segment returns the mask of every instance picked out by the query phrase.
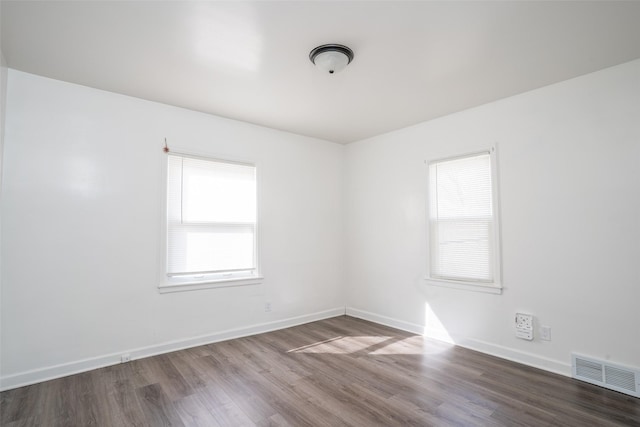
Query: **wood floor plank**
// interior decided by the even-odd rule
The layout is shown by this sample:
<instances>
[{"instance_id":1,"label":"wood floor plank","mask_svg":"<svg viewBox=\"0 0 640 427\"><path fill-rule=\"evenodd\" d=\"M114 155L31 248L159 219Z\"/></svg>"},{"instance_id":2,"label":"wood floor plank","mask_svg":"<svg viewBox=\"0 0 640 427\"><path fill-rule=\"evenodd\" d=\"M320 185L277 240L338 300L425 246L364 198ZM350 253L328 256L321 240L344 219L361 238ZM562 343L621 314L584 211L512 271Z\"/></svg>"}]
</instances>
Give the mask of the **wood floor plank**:
<instances>
[{"instance_id":1,"label":"wood floor plank","mask_svg":"<svg viewBox=\"0 0 640 427\"><path fill-rule=\"evenodd\" d=\"M175 357L170 354L164 354L155 357L149 358L147 365L149 374L154 383L160 385L167 396L171 401L177 400L192 394L192 388L185 379L172 362Z\"/></svg>"},{"instance_id":2,"label":"wood floor plank","mask_svg":"<svg viewBox=\"0 0 640 427\"><path fill-rule=\"evenodd\" d=\"M272 407L260 396L253 392L254 380L250 377L245 375L240 363L235 362L233 359L225 359L221 362L213 356L202 357L203 361L208 362L210 366L215 368L209 372L212 383L222 390L241 411L252 420L252 423L257 423L273 415L277 414L277 411Z\"/></svg>"},{"instance_id":3,"label":"wood floor plank","mask_svg":"<svg viewBox=\"0 0 640 427\"><path fill-rule=\"evenodd\" d=\"M259 424L258 423L258 427L294 427L286 421L281 415L277 414L275 415L270 417Z\"/></svg>"},{"instance_id":4,"label":"wood floor plank","mask_svg":"<svg viewBox=\"0 0 640 427\"><path fill-rule=\"evenodd\" d=\"M30 412L29 408L24 408L29 395L29 386L7 391L0 394L0 408L3 408L0 412L0 425L7 425L12 422L19 420L21 414Z\"/></svg>"},{"instance_id":5,"label":"wood floor plank","mask_svg":"<svg viewBox=\"0 0 640 427\"><path fill-rule=\"evenodd\" d=\"M176 412L185 426L192 427L216 427L221 425L213 419L212 414L196 395L190 395L175 402Z\"/></svg>"},{"instance_id":6,"label":"wood floor plank","mask_svg":"<svg viewBox=\"0 0 640 427\"><path fill-rule=\"evenodd\" d=\"M144 413L147 425L156 426L185 426L176 411L174 405L168 398L159 384L152 384L140 388L136 390L142 408Z\"/></svg>"},{"instance_id":7,"label":"wood floor plank","mask_svg":"<svg viewBox=\"0 0 640 427\"><path fill-rule=\"evenodd\" d=\"M540 370L355 318L342 316L259 335L211 344L113 366L0 393L0 425L9 427L44 426L212 426L432 426L552 426L573 427L596 426L640 426L640 399Z\"/></svg>"},{"instance_id":8,"label":"wood floor plank","mask_svg":"<svg viewBox=\"0 0 640 427\"><path fill-rule=\"evenodd\" d=\"M227 426L250 427L258 425L252 421L234 402L217 408L213 415L213 419L217 421L220 425Z\"/></svg>"},{"instance_id":9,"label":"wood floor plank","mask_svg":"<svg viewBox=\"0 0 640 427\"><path fill-rule=\"evenodd\" d=\"M106 408L105 413L106 425L141 426L145 426L145 417L138 396L135 391L136 389L132 386L133 381L117 381L112 389L107 391L106 396L103 393L102 397L105 401Z\"/></svg>"},{"instance_id":10,"label":"wood floor plank","mask_svg":"<svg viewBox=\"0 0 640 427\"><path fill-rule=\"evenodd\" d=\"M255 424L233 401L222 389L216 386L208 386L197 391L193 396L211 415L212 425L229 426L254 426Z\"/></svg>"},{"instance_id":11,"label":"wood floor plank","mask_svg":"<svg viewBox=\"0 0 640 427\"><path fill-rule=\"evenodd\" d=\"M28 418L23 418L15 421L7 422L0 423L3 427L26 427L30 426L37 425L37 421L32 417L26 417Z\"/></svg>"}]
</instances>

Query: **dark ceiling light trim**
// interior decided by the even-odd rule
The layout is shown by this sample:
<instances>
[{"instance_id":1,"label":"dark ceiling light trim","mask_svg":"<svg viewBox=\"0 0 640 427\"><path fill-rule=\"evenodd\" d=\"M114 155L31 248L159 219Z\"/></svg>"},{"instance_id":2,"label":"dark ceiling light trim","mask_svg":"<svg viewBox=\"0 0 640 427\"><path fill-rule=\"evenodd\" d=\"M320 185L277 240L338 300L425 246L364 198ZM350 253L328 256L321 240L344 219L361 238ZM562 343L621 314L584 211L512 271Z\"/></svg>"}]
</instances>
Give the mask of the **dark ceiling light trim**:
<instances>
[{"instance_id":1,"label":"dark ceiling light trim","mask_svg":"<svg viewBox=\"0 0 640 427\"><path fill-rule=\"evenodd\" d=\"M349 47L338 44L325 44L312 49L309 55L310 61L315 65L327 72L331 74L338 72L345 68L354 58L354 53Z\"/></svg>"}]
</instances>

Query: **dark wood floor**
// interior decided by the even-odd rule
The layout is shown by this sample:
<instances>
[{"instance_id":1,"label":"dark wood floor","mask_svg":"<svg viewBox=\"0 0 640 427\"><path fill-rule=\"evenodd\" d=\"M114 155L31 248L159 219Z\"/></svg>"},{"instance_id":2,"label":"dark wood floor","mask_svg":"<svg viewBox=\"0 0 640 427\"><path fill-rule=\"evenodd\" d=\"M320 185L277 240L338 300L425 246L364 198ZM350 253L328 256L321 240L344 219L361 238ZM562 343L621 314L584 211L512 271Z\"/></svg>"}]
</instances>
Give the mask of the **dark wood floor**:
<instances>
[{"instance_id":1,"label":"dark wood floor","mask_svg":"<svg viewBox=\"0 0 640 427\"><path fill-rule=\"evenodd\" d=\"M640 399L635 398L553 374L350 317L343 316L270 333L208 345L149 358L4 392L1 396L1 421L3 426L197 426L264 426L271 425L302 426L384 426L407 425L434 426L640 426Z\"/></svg>"}]
</instances>

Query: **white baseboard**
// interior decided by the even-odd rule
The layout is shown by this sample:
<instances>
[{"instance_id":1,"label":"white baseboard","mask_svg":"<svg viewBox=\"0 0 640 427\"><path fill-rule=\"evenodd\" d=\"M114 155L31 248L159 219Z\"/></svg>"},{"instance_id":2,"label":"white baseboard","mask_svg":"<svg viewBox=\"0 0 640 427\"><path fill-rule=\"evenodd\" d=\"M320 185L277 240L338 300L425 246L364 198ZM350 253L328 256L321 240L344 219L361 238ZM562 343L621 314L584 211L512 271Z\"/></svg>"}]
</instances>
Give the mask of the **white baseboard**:
<instances>
[{"instance_id":1,"label":"white baseboard","mask_svg":"<svg viewBox=\"0 0 640 427\"><path fill-rule=\"evenodd\" d=\"M572 369L571 364L562 362L526 352L478 340L472 339L458 338L454 340L456 345L515 362L543 370L570 377Z\"/></svg>"},{"instance_id":2,"label":"white baseboard","mask_svg":"<svg viewBox=\"0 0 640 427\"><path fill-rule=\"evenodd\" d=\"M150 346L126 350L115 353L80 360L5 376L0 379L0 391L16 388L58 378L121 363L120 358L122 354L130 354L132 360L138 359L198 346L278 330L328 318L344 315L345 311L344 307L333 309L285 319L242 327L190 338L162 343Z\"/></svg>"},{"instance_id":3,"label":"white baseboard","mask_svg":"<svg viewBox=\"0 0 640 427\"><path fill-rule=\"evenodd\" d=\"M366 320L428 337L429 338L447 342L466 348L501 358L555 373L566 376L571 376L571 365L530 353L478 340L455 336L452 337L447 333L424 326L350 307L346 307L346 314L350 316Z\"/></svg>"}]
</instances>

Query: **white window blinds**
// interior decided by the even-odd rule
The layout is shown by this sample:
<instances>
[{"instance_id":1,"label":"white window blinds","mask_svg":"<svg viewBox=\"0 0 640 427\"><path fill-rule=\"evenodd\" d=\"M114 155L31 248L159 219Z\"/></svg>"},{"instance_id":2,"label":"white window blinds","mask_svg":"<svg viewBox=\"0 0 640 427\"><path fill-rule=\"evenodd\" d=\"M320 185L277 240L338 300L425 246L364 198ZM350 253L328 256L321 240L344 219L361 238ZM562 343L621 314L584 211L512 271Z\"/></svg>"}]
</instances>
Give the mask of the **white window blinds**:
<instances>
[{"instance_id":1,"label":"white window blinds","mask_svg":"<svg viewBox=\"0 0 640 427\"><path fill-rule=\"evenodd\" d=\"M217 274L226 274L236 272L252 273L256 268L256 176L255 167L251 165L232 163L173 155L168 155L167 228L167 276Z\"/></svg>"},{"instance_id":2,"label":"white window blinds","mask_svg":"<svg viewBox=\"0 0 640 427\"><path fill-rule=\"evenodd\" d=\"M491 166L491 157L489 152L475 155L433 162L429 167L430 196L429 200L430 228L430 278L469 282L479 282L492 285L496 280L496 247L495 220L493 202L493 188Z\"/></svg>"}]
</instances>

